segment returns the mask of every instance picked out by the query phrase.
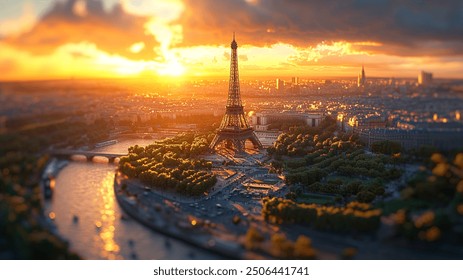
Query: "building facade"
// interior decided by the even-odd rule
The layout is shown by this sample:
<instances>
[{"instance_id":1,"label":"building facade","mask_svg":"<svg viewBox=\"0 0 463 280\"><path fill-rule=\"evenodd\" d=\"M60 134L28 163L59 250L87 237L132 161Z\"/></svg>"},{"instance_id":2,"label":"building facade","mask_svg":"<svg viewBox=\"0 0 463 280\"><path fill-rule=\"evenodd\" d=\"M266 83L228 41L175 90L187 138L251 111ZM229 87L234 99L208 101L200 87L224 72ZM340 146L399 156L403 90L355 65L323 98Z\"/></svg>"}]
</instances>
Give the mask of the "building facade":
<instances>
[{"instance_id":1,"label":"building facade","mask_svg":"<svg viewBox=\"0 0 463 280\"><path fill-rule=\"evenodd\" d=\"M405 150L416 149L425 146L431 146L442 150L463 149L463 129L420 129L408 130L393 128L378 128L376 129L371 129L361 130L358 132L361 140L369 146L371 146L374 142L385 141L393 141L401 144L401 145Z\"/></svg>"},{"instance_id":2,"label":"building facade","mask_svg":"<svg viewBox=\"0 0 463 280\"><path fill-rule=\"evenodd\" d=\"M418 84L421 85L428 85L432 83L433 79L433 74L428 72L423 71L422 70L418 76Z\"/></svg>"},{"instance_id":3,"label":"building facade","mask_svg":"<svg viewBox=\"0 0 463 280\"><path fill-rule=\"evenodd\" d=\"M307 125L311 127L315 127L319 125L325 116L323 112L314 111L312 112L296 112L286 111L284 112L260 112L256 113L251 116L251 125L255 130L266 131L272 122L281 121L303 120Z\"/></svg>"}]
</instances>

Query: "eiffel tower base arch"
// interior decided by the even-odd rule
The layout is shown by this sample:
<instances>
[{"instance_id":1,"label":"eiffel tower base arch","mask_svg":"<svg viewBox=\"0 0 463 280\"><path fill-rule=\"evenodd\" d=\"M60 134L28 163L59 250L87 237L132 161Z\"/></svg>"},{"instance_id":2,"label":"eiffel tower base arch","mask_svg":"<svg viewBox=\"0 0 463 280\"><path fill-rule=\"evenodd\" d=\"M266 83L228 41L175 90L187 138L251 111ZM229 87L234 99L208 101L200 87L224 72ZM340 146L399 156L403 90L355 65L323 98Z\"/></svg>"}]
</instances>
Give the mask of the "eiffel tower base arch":
<instances>
[{"instance_id":1,"label":"eiffel tower base arch","mask_svg":"<svg viewBox=\"0 0 463 280\"><path fill-rule=\"evenodd\" d=\"M245 144L246 140L250 140L256 149L261 149L263 148L261 143L251 128L246 130L242 130L237 132L218 131L210 145L210 149L214 152L221 143L225 143L225 147L233 149L237 154L241 154L245 153Z\"/></svg>"}]
</instances>

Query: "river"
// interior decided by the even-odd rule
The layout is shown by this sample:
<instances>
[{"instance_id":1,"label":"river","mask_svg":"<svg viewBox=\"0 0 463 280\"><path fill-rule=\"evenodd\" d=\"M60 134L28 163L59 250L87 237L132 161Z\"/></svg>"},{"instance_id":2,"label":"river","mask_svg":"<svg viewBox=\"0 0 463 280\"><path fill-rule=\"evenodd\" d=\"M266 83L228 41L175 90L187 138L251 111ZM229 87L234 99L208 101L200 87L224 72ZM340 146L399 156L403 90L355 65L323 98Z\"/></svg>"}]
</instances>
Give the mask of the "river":
<instances>
[{"instance_id":1,"label":"river","mask_svg":"<svg viewBox=\"0 0 463 280\"><path fill-rule=\"evenodd\" d=\"M86 259L216 259L217 256L177 240L165 236L143 226L125 215L126 219L121 219L123 211L119 206L114 195L113 184L116 165L98 162L72 161L61 170L56 178L53 196L45 205L46 214L52 217L60 235L70 242L71 249ZM154 140L138 139L123 140L113 145L100 148L96 151L107 152L126 153L129 146L137 145L142 146L149 144Z\"/></svg>"}]
</instances>

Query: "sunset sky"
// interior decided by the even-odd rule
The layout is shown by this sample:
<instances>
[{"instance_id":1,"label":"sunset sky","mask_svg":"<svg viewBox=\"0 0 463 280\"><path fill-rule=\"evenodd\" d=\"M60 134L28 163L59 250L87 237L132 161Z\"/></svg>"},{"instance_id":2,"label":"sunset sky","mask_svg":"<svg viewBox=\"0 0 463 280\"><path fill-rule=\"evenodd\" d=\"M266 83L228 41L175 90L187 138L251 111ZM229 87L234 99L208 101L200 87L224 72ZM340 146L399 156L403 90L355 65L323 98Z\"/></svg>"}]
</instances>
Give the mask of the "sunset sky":
<instances>
[{"instance_id":1,"label":"sunset sky","mask_svg":"<svg viewBox=\"0 0 463 280\"><path fill-rule=\"evenodd\" d=\"M67 78L159 76L163 77L220 76L227 77L229 69L229 45L234 31L238 43L240 73L243 78L259 76L316 78L331 77L356 77L363 63L368 77L416 77L421 70L432 72L436 78L463 78L463 0L344 0L340 1L280 0L48 0L0 0L0 80L18 80Z\"/></svg>"}]
</instances>

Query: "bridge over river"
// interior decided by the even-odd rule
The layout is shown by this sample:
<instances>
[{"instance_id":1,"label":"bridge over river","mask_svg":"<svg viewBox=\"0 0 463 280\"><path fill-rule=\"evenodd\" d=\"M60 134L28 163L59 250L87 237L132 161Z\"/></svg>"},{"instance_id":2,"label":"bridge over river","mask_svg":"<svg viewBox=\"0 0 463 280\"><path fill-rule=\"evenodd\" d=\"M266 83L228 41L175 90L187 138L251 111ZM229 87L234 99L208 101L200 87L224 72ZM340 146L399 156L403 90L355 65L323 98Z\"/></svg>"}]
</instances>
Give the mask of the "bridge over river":
<instances>
[{"instance_id":1,"label":"bridge over river","mask_svg":"<svg viewBox=\"0 0 463 280\"><path fill-rule=\"evenodd\" d=\"M49 154L56 157L69 159L74 156L82 156L86 157L87 161L92 161L94 157L103 157L108 159L109 163L114 163L115 159L128 155L125 153L119 153L97 152L91 151L75 150L71 150L61 149L59 150L49 150Z\"/></svg>"}]
</instances>

